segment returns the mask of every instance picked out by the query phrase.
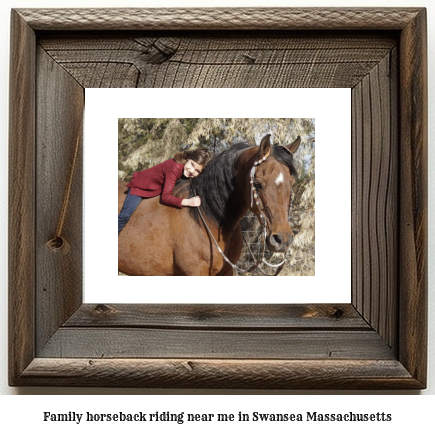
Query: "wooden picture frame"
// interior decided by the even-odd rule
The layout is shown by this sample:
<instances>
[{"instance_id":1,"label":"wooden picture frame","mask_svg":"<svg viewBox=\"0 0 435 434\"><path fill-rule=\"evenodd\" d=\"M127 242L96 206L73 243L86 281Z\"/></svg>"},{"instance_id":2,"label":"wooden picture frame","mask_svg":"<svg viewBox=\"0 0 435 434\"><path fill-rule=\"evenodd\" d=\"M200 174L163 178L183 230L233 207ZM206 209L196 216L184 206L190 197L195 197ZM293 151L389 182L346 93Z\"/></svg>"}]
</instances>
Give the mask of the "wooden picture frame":
<instances>
[{"instance_id":1,"label":"wooden picture frame","mask_svg":"<svg viewBox=\"0 0 435 434\"><path fill-rule=\"evenodd\" d=\"M293 389L417 389L426 387L427 349L427 82L426 10L422 8L297 8L267 9L24 9L12 11L10 94L9 307L9 381L12 386L77 386ZM84 87L347 87L352 89L352 304L344 305L82 305L82 166L80 145L84 103ZM58 234L60 214L64 202L68 207L62 223L62 235L69 244L69 252L46 249L46 242ZM331 195L331 201L339 200L339 185Z\"/></svg>"}]
</instances>

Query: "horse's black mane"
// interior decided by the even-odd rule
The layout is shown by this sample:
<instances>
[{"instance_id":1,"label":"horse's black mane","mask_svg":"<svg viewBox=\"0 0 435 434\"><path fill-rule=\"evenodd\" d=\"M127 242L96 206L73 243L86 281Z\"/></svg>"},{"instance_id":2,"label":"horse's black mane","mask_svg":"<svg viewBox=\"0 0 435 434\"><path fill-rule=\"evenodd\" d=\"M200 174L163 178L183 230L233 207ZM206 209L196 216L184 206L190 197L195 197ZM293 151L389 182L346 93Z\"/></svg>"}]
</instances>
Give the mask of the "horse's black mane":
<instances>
[{"instance_id":1,"label":"horse's black mane","mask_svg":"<svg viewBox=\"0 0 435 434\"><path fill-rule=\"evenodd\" d=\"M248 143L238 143L217 155L209 162L200 176L192 179L192 183L197 196L201 197L201 211L203 215L217 223L222 228L230 228L234 223L234 212L239 208L238 203L240 199L234 184L234 174L236 162L243 151L251 147ZM280 162L288 167L292 176L297 177L297 172L294 166L293 157L290 152L275 144L272 148L272 155ZM195 195L190 185L190 179L182 178L178 180L174 189L174 194L177 195L188 188L190 198ZM197 208L189 208L190 215L199 223L200 217Z\"/></svg>"}]
</instances>

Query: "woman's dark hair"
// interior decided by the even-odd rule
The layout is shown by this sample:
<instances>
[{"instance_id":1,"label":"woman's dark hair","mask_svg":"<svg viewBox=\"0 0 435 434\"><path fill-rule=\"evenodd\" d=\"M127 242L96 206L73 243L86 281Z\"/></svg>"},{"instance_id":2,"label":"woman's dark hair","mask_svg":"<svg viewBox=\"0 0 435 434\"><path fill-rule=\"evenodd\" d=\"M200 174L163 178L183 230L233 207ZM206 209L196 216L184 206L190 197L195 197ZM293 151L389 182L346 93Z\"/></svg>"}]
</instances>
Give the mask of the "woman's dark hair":
<instances>
[{"instance_id":1,"label":"woman's dark hair","mask_svg":"<svg viewBox=\"0 0 435 434\"><path fill-rule=\"evenodd\" d=\"M208 149L204 148L197 148L199 149L180 151L182 152L178 152L174 155L174 159L179 163L184 164L189 160L193 160L196 163L204 167L206 166L209 161L211 157L211 153Z\"/></svg>"}]
</instances>

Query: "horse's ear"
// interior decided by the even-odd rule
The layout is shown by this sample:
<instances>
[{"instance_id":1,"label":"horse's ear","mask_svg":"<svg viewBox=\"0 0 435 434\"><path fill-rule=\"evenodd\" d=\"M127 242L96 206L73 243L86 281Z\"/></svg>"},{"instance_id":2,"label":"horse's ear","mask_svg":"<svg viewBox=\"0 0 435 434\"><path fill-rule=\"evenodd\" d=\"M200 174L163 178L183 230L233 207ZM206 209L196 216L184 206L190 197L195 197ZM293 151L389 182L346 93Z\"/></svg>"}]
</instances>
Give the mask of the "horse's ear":
<instances>
[{"instance_id":1,"label":"horse's ear","mask_svg":"<svg viewBox=\"0 0 435 434\"><path fill-rule=\"evenodd\" d=\"M270 139L271 134L267 134L267 135L263 137L261 141L260 146L258 153L258 159L265 157L267 158L269 155L270 154L272 145L271 146Z\"/></svg>"},{"instance_id":2,"label":"horse's ear","mask_svg":"<svg viewBox=\"0 0 435 434\"><path fill-rule=\"evenodd\" d=\"M286 146L287 149L293 154L295 154L299 147L301 143L301 138L299 135L296 140L292 143Z\"/></svg>"}]
</instances>

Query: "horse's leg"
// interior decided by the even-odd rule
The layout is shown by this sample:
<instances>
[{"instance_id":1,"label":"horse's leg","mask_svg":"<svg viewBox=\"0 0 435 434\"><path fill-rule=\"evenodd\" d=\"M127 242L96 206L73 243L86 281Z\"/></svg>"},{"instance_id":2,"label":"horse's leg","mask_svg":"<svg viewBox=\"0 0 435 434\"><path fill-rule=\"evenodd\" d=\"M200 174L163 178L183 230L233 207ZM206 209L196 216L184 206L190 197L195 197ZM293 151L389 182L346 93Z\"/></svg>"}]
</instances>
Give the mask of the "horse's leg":
<instances>
[{"instance_id":1,"label":"horse's leg","mask_svg":"<svg viewBox=\"0 0 435 434\"><path fill-rule=\"evenodd\" d=\"M216 276L232 276L234 275L234 271L232 267L227 263L226 262L222 269Z\"/></svg>"},{"instance_id":2,"label":"horse's leg","mask_svg":"<svg viewBox=\"0 0 435 434\"><path fill-rule=\"evenodd\" d=\"M196 276L206 276L213 275L210 272L210 268L209 259L202 256L199 252L192 253L188 253L180 254L183 252L178 252L174 255L173 270L173 275Z\"/></svg>"},{"instance_id":3,"label":"horse's leg","mask_svg":"<svg viewBox=\"0 0 435 434\"><path fill-rule=\"evenodd\" d=\"M231 239L228 254L228 258L232 264L236 264L240 257L243 247L243 239L240 224L234 232L233 236ZM215 275L219 276L234 276L234 271L232 266L225 261L223 266L220 272Z\"/></svg>"}]
</instances>

